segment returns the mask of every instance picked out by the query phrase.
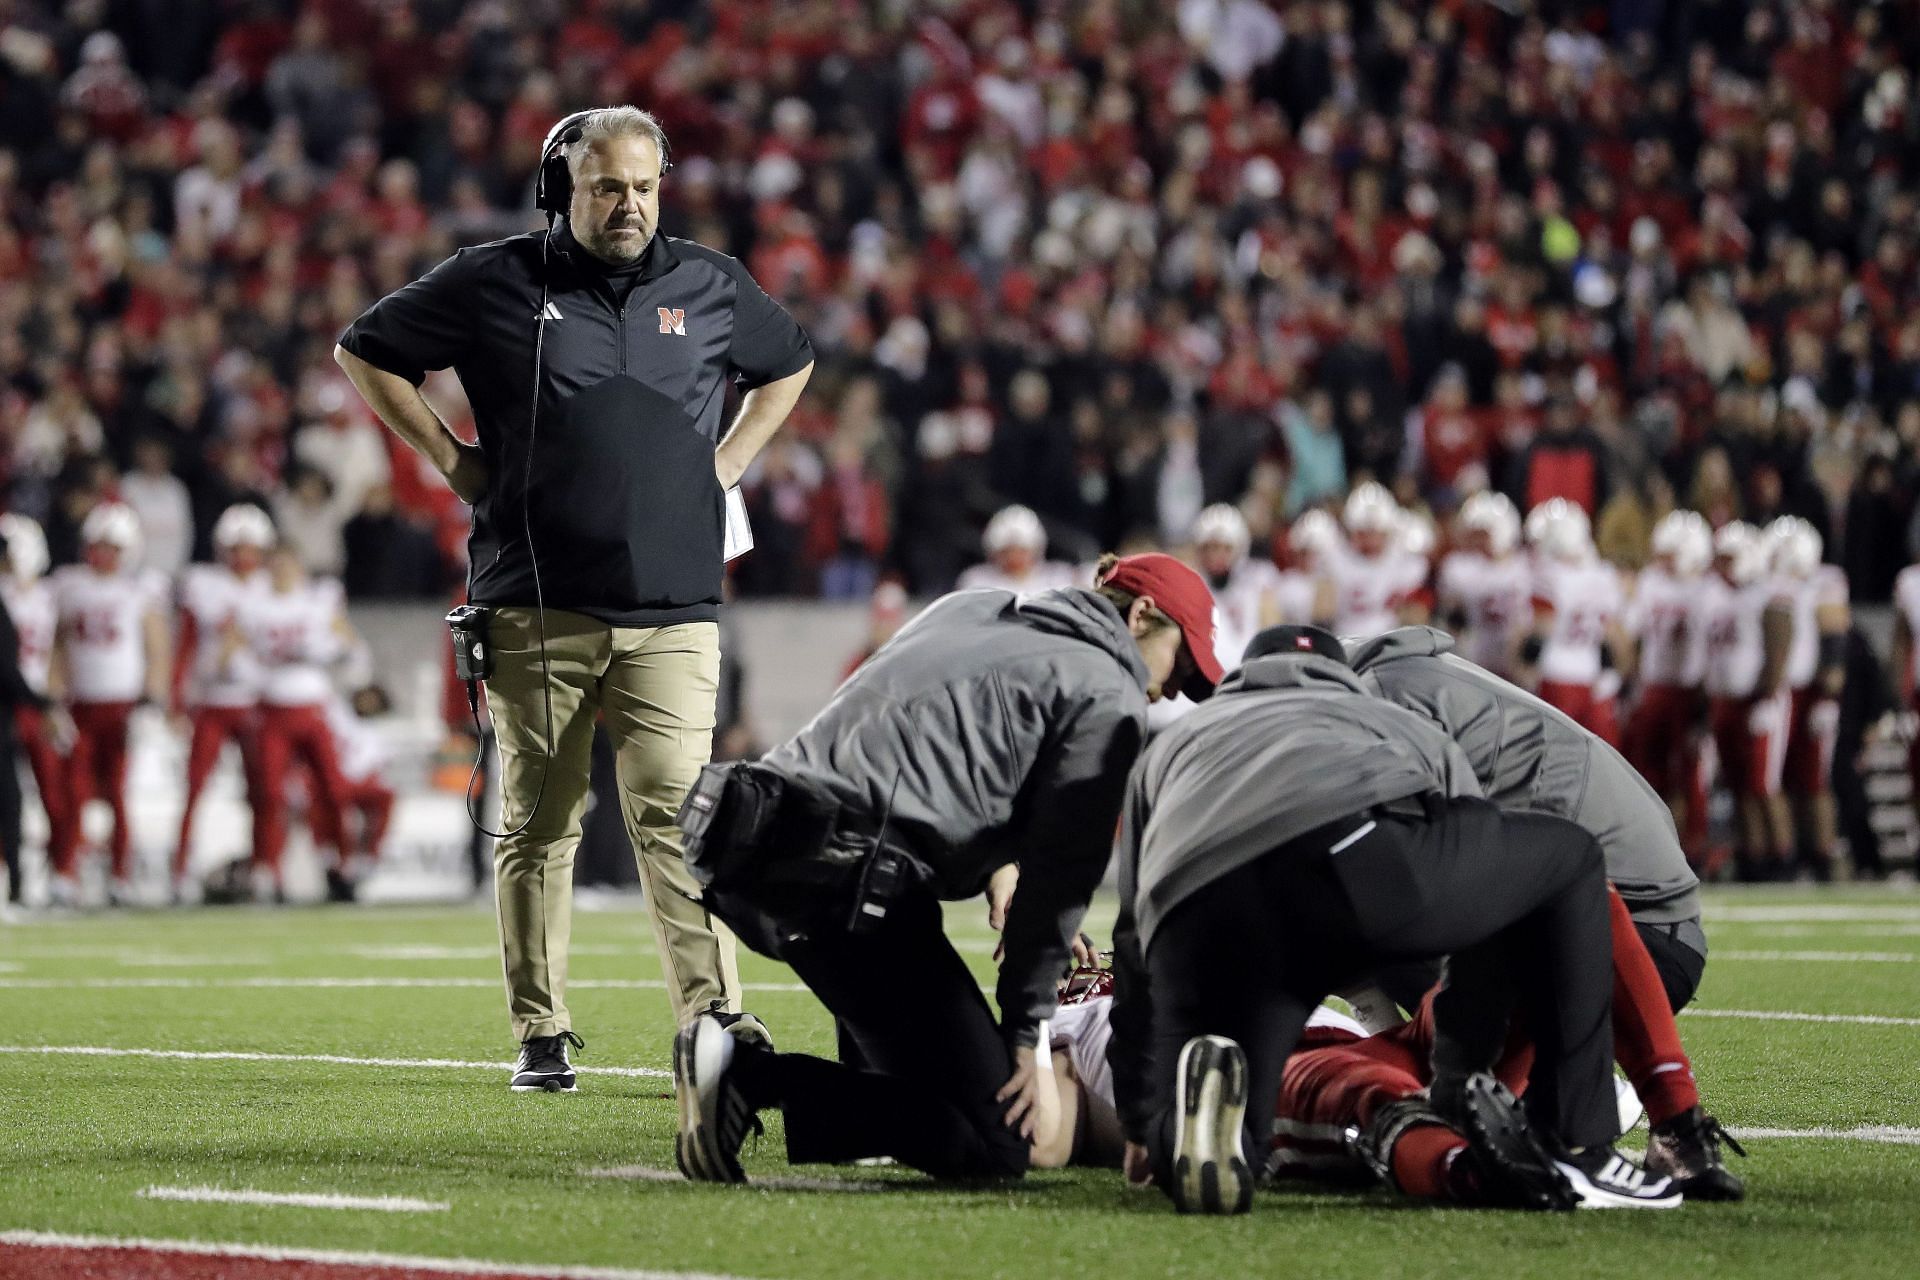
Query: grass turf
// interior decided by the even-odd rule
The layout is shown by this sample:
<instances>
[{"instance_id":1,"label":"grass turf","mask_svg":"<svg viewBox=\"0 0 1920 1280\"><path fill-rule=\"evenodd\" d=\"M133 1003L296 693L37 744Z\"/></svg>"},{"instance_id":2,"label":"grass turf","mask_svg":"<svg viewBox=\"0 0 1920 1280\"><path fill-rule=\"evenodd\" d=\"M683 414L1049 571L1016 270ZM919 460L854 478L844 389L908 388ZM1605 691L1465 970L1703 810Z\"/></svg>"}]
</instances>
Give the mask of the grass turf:
<instances>
[{"instance_id":1,"label":"grass turf","mask_svg":"<svg viewBox=\"0 0 1920 1280\"><path fill-rule=\"evenodd\" d=\"M1179 1219L1157 1194L1128 1193L1105 1171L1049 1173L995 1189L938 1188L899 1170L799 1170L860 1189L784 1184L743 1189L692 1186L671 1179L674 1112L666 1079L583 1074L578 1096L512 1095L503 1087L508 1045L490 915L478 908L129 913L40 921L0 929L0 1048L49 1045L502 1062L486 1070L0 1052L0 1228L365 1250L539 1264L590 1264L774 1278L1129 1274L1207 1276L1245 1271L1329 1276L1608 1276L1660 1269L1699 1276L1911 1276L1920 1147L1849 1139L1779 1138L1751 1142L1748 1202L1668 1213L1525 1216L1412 1207L1387 1195L1287 1187L1263 1193L1247 1219ZM1715 894L1708 923L1717 950L1698 1003L1707 1008L1920 1018L1920 962L1808 958L1842 952L1920 958L1920 898L1910 894L1805 890ZM1920 1127L1920 1027L1688 1017L1682 1024L1710 1105L1734 1128ZM571 1006L590 1047L582 1066L667 1067L670 1017L644 915L619 910L577 915ZM446 1213L402 1214L155 1201L137 1194L151 1185L416 1197L450 1203ZM779 965L746 957L749 1003L787 1048L831 1052L829 1020ZM949 927L985 980L991 942L977 903L953 910ZM746 1162L752 1177L786 1177L777 1115ZM589 1177L589 1171L640 1164L663 1181Z\"/></svg>"}]
</instances>

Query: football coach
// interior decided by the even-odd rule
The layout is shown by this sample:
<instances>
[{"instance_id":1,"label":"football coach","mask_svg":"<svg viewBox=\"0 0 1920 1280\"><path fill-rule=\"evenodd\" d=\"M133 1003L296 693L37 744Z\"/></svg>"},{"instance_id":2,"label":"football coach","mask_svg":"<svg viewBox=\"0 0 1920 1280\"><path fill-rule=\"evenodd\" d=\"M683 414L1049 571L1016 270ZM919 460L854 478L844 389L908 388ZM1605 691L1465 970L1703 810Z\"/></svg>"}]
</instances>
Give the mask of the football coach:
<instances>
[{"instance_id":1,"label":"football coach","mask_svg":"<svg viewBox=\"0 0 1920 1280\"><path fill-rule=\"evenodd\" d=\"M468 599L484 611L493 656L488 695L502 764L504 836L495 849L497 902L510 1020L521 1050L511 1082L514 1090L572 1091L575 1079L567 1046L580 1047L565 1001L573 867L589 785L590 747L597 715L614 743L623 816L635 850L672 1005L679 1023L712 1012L743 1038L764 1039L765 1027L740 1012L733 937L697 902L674 815L710 752L716 713L725 494L789 415L812 371L807 335L734 258L656 232L669 143L655 118L631 105L579 112L556 123L543 148L535 192L549 229L460 250L424 276L377 302L342 334L334 355L376 414L473 506ZM474 409L478 444L457 440L418 392L427 370L455 369ZM721 422L728 377L745 393L730 428Z\"/></svg>"}]
</instances>

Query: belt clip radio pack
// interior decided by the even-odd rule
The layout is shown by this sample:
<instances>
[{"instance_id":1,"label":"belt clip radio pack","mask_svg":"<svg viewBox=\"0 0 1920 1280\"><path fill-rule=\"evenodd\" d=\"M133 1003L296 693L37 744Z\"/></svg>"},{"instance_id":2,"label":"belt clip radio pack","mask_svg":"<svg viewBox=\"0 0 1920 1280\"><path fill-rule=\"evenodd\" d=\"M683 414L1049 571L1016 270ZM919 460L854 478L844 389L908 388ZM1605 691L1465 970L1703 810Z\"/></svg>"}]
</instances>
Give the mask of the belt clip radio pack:
<instances>
[{"instance_id":1,"label":"belt clip radio pack","mask_svg":"<svg viewBox=\"0 0 1920 1280\"><path fill-rule=\"evenodd\" d=\"M490 610L468 603L453 608L445 617L450 633L456 677L470 685L487 680L493 671L493 652L490 641Z\"/></svg>"}]
</instances>

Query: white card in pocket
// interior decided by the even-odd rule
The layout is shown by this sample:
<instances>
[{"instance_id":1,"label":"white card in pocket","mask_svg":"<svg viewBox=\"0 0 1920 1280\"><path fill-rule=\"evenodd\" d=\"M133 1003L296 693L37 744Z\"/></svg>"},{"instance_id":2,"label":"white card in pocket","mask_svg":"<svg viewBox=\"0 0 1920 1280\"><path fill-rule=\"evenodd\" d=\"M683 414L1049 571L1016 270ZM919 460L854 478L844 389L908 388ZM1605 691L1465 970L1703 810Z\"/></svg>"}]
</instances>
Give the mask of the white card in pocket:
<instances>
[{"instance_id":1,"label":"white card in pocket","mask_svg":"<svg viewBox=\"0 0 1920 1280\"><path fill-rule=\"evenodd\" d=\"M724 497L725 515L723 553L724 560L730 562L752 549L754 545L753 534L743 496L739 486L727 488Z\"/></svg>"}]
</instances>

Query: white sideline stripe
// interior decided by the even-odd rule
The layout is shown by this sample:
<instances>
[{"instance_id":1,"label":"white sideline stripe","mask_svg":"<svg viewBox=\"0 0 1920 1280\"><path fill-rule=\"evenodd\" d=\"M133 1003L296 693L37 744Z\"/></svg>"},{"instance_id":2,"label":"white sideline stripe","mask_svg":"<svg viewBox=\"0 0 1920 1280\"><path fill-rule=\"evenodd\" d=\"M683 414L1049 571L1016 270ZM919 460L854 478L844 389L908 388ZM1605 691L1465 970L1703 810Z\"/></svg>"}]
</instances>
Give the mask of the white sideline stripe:
<instances>
[{"instance_id":1,"label":"white sideline stripe","mask_svg":"<svg viewBox=\"0 0 1920 1280\"><path fill-rule=\"evenodd\" d=\"M510 1070L513 1063L446 1059L372 1058L319 1054L288 1054L230 1051L200 1051L94 1046L30 1045L0 1045L0 1054L135 1057L170 1060L305 1063L409 1069L481 1070ZM573 1065L580 1074L661 1079L671 1078L671 1071L657 1068Z\"/></svg>"},{"instance_id":2,"label":"white sideline stripe","mask_svg":"<svg viewBox=\"0 0 1920 1280\"><path fill-rule=\"evenodd\" d=\"M1901 1126L1863 1126L1850 1129L1843 1129L1823 1126L1810 1128L1752 1128L1741 1126L1732 1131L1740 1140L1761 1139L1835 1139L1899 1145L1920 1145L1920 1128Z\"/></svg>"},{"instance_id":3,"label":"white sideline stripe","mask_svg":"<svg viewBox=\"0 0 1920 1280\"><path fill-rule=\"evenodd\" d=\"M496 978L315 977L307 978L256 977L250 978L17 978L0 976L0 993L8 990L143 989L193 990L212 989L382 989L405 990L474 989L497 990L501 981ZM569 980L569 990L667 990L666 982L655 979L617 980ZM802 983L750 982L741 984L744 991L792 994L806 994L811 990ZM995 987L981 984L983 994L994 995Z\"/></svg>"},{"instance_id":4,"label":"white sideline stripe","mask_svg":"<svg viewBox=\"0 0 1920 1280\"><path fill-rule=\"evenodd\" d=\"M407 961L412 960L496 960L501 956L499 947L461 947L418 944L414 945L367 945L348 948L346 953L362 959ZM653 957L655 953L651 947L626 947L604 944L570 945L569 952L573 956Z\"/></svg>"},{"instance_id":5,"label":"white sideline stripe","mask_svg":"<svg viewBox=\"0 0 1920 1280\"><path fill-rule=\"evenodd\" d=\"M791 1191L849 1193L872 1193L887 1190L889 1184L879 1179L867 1180L777 1176L751 1178L744 1186L769 1191ZM689 1181L676 1170L638 1164L584 1169L580 1171L582 1177L661 1183L685 1184Z\"/></svg>"},{"instance_id":6,"label":"white sideline stripe","mask_svg":"<svg viewBox=\"0 0 1920 1280\"><path fill-rule=\"evenodd\" d=\"M279 1193L245 1189L232 1190L209 1186L160 1186L154 1185L137 1192L138 1197L150 1200L278 1206L341 1210L360 1210L384 1212L444 1212L450 1209L450 1203L394 1196L366 1197L325 1193Z\"/></svg>"},{"instance_id":7,"label":"white sideline stripe","mask_svg":"<svg viewBox=\"0 0 1920 1280\"><path fill-rule=\"evenodd\" d=\"M0 974L19 972L22 967L20 964L7 962L0 962Z\"/></svg>"},{"instance_id":8,"label":"white sideline stripe","mask_svg":"<svg viewBox=\"0 0 1920 1280\"><path fill-rule=\"evenodd\" d=\"M1757 961L1896 963L1920 963L1920 953L1871 951L1867 952L1818 950L1716 950L1712 953L1714 960Z\"/></svg>"},{"instance_id":9,"label":"white sideline stripe","mask_svg":"<svg viewBox=\"0 0 1920 1280\"><path fill-rule=\"evenodd\" d=\"M1867 924L1838 924L1830 925L1790 924L1751 927L1751 935L1782 938L1819 936L1828 937L1837 935L1851 938L1905 938L1920 937L1920 923L1890 923L1881 925Z\"/></svg>"},{"instance_id":10,"label":"white sideline stripe","mask_svg":"<svg viewBox=\"0 0 1920 1280\"><path fill-rule=\"evenodd\" d=\"M1920 906L1857 906L1837 905L1723 906L1709 903L1703 913L1707 923L1896 922L1920 922Z\"/></svg>"},{"instance_id":11,"label":"white sideline stripe","mask_svg":"<svg viewBox=\"0 0 1920 1280\"><path fill-rule=\"evenodd\" d=\"M130 1237L86 1236L27 1230L0 1231L0 1245L53 1248L138 1250L217 1257L247 1258L273 1262L296 1262L465 1275L501 1275L535 1277L539 1280L743 1280L739 1277L718 1273L671 1271L523 1263L278 1246Z\"/></svg>"},{"instance_id":12,"label":"white sideline stripe","mask_svg":"<svg viewBox=\"0 0 1920 1280\"><path fill-rule=\"evenodd\" d=\"M1920 1018L1871 1015L1827 1014L1792 1011L1776 1011L1690 1007L1682 1010L1680 1016L1728 1019L1889 1026L1905 1026L1920 1027Z\"/></svg>"}]
</instances>

